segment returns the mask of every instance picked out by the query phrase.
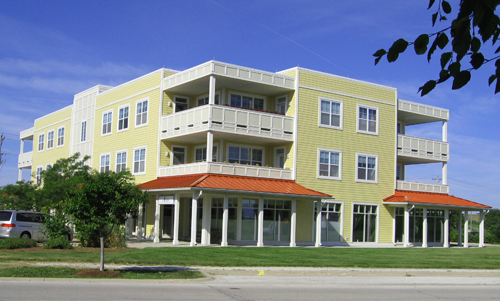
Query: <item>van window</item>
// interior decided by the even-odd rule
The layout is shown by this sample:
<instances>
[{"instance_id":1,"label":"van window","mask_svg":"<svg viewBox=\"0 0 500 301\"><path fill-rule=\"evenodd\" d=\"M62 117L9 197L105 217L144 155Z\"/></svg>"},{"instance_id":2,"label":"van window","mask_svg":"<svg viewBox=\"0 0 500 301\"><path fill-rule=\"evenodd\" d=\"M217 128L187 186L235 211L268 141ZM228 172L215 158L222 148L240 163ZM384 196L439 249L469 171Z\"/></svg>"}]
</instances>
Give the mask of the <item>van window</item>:
<instances>
[{"instance_id":1,"label":"van window","mask_svg":"<svg viewBox=\"0 0 500 301\"><path fill-rule=\"evenodd\" d=\"M0 221L10 221L12 214L11 212L1 211L0 212Z\"/></svg>"}]
</instances>

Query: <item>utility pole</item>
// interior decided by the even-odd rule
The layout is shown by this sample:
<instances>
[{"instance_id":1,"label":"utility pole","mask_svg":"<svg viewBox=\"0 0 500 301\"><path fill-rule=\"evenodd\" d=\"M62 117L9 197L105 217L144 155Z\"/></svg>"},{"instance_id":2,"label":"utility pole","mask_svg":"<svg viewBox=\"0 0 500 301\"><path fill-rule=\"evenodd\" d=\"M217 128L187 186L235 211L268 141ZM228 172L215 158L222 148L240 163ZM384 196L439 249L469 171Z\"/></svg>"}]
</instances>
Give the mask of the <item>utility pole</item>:
<instances>
[{"instance_id":1,"label":"utility pole","mask_svg":"<svg viewBox=\"0 0 500 301\"><path fill-rule=\"evenodd\" d=\"M4 134L0 134L0 169L1 171L1 167L5 161L5 160L1 158L3 158L5 154L3 153L2 153L1 149L4 138L5 140L5 136Z\"/></svg>"}]
</instances>

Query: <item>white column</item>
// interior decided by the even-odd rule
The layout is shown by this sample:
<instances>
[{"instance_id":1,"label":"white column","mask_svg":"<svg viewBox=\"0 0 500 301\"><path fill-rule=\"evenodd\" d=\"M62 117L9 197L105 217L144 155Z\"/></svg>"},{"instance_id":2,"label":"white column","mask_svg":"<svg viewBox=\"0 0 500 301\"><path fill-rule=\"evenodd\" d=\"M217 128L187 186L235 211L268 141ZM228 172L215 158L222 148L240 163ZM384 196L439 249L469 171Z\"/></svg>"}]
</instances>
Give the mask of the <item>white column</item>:
<instances>
[{"instance_id":1,"label":"white column","mask_svg":"<svg viewBox=\"0 0 500 301\"><path fill-rule=\"evenodd\" d=\"M321 217L322 207L322 203L321 201L317 201L316 204L316 230L315 247L319 247L322 245L321 242Z\"/></svg>"},{"instance_id":2,"label":"white column","mask_svg":"<svg viewBox=\"0 0 500 301\"><path fill-rule=\"evenodd\" d=\"M458 226L458 246L462 246L462 211L459 211L458 217L459 215Z\"/></svg>"},{"instance_id":3,"label":"white column","mask_svg":"<svg viewBox=\"0 0 500 301\"><path fill-rule=\"evenodd\" d=\"M197 193L193 191L192 202L191 222L191 240L190 245L191 247L196 246L196 240L197 220Z\"/></svg>"},{"instance_id":4,"label":"white column","mask_svg":"<svg viewBox=\"0 0 500 301\"><path fill-rule=\"evenodd\" d=\"M464 217L465 221L464 226L464 248L468 248L469 246L468 237L469 239L468 230L469 226L469 222L468 211L464 211Z\"/></svg>"},{"instance_id":5,"label":"white column","mask_svg":"<svg viewBox=\"0 0 500 301\"><path fill-rule=\"evenodd\" d=\"M202 221L201 240L201 244L204 245L210 245L210 239L211 217L211 200L209 197L205 196L203 200L203 210Z\"/></svg>"},{"instance_id":6,"label":"white column","mask_svg":"<svg viewBox=\"0 0 500 301\"><path fill-rule=\"evenodd\" d=\"M157 195L156 198L155 214L154 227L154 237L153 242L155 243L159 243L160 241L160 217L161 205L159 204L159 200Z\"/></svg>"},{"instance_id":7,"label":"white column","mask_svg":"<svg viewBox=\"0 0 500 301\"><path fill-rule=\"evenodd\" d=\"M443 121L442 128L442 140L443 142L447 142L447 121Z\"/></svg>"},{"instance_id":8,"label":"white column","mask_svg":"<svg viewBox=\"0 0 500 301\"><path fill-rule=\"evenodd\" d=\"M261 198L259 198L258 209L258 227L257 232L258 230L257 237L257 245L258 247L262 247L264 245L263 242L263 232L264 214L263 210L264 204L264 200Z\"/></svg>"},{"instance_id":9,"label":"white column","mask_svg":"<svg viewBox=\"0 0 500 301\"><path fill-rule=\"evenodd\" d=\"M448 185L447 182L447 172L448 174L447 169L448 171L447 165L448 163L447 162L443 162L442 165L442 184L444 185Z\"/></svg>"},{"instance_id":10,"label":"white column","mask_svg":"<svg viewBox=\"0 0 500 301\"><path fill-rule=\"evenodd\" d=\"M403 237L404 244L404 248L409 247L409 241L410 219L410 209L408 205L405 206L404 215L404 238Z\"/></svg>"},{"instance_id":11,"label":"white column","mask_svg":"<svg viewBox=\"0 0 500 301\"><path fill-rule=\"evenodd\" d=\"M480 216L479 233L479 247L484 247L484 234L485 236L484 229L485 223L484 219L485 215L483 210L480 211Z\"/></svg>"},{"instance_id":12,"label":"white column","mask_svg":"<svg viewBox=\"0 0 500 301\"><path fill-rule=\"evenodd\" d=\"M174 245L178 245L179 243L179 222L180 204L179 195L177 192L174 196L174 220L173 235L173 239L172 244Z\"/></svg>"},{"instance_id":13,"label":"white column","mask_svg":"<svg viewBox=\"0 0 500 301\"><path fill-rule=\"evenodd\" d=\"M291 227L290 232L290 247L296 247L296 199L292 200L291 212L291 216L290 227Z\"/></svg>"},{"instance_id":14,"label":"white column","mask_svg":"<svg viewBox=\"0 0 500 301\"><path fill-rule=\"evenodd\" d=\"M20 155L24 153L24 141L25 140L21 139L20 146ZM18 181L22 181L22 168L19 168L18 177Z\"/></svg>"},{"instance_id":15,"label":"white column","mask_svg":"<svg viewBox=\"0 0 500 301\"><path fill-rule=\"evenodd\" d=\"M423 233L422 246L423 248L427 248L428 246L428 221L427 212L427 208L423 208Z\"/></svg>"},{"instance_id":16,"label":"white column","mask_svg":"<svg viewBox=\"0 0 500 301\"><path fill-rule=\"evenodd\" d=\"M22 168L19 168L18 173L18 181L22 181Z\"/></svg>"},{"instance_id":17,"label":"white column","mask_svg":"<svg viewBox=\"0 0 500 301\"><path fill-rule=\"evenodd\" d=\"M443 231L444 239L443 246L444 248L448 248L449 246L449 209L445 209L444 212L445 213L444 220L444 227Z\"/></svg>"},{"instance_id":18,"label":"white column","mask_svg":"<svg viewBox=\"0 0 500 301\"><path fill-rule=\"evenodd\" d=\"M137 241L141 241L143 237L143 209L144 205L142 202L139 206L138 211L138 215L137 219L138 219L137 231L136 235Z\"/></svg>"},{"instance_id":19,"label":"white column","mask_svg":"<svg viewBox=\"0 0 500 301\"><path fill-rule=\"evenodd\" d=\"M212 75L210 76L209 89L209 104L215 104L215 95L216 79L214 75Z\"/></svg>"},{"instance_id":20,"label":"white column","mask_svg":"<svg viewBox=\"0 0 500 301\"><path fill-rule=\"evenodd\" d=\"M228 195L225 195L224 198L223 210L222 225L222 237L221 246L223 247L228 246L227 238L228 228Z\"/></svg>"},{"instance_id":21,"label":"white column","mask_svg":"<svg viewBox=\"0 0 500 301\"><path fill-rule=\"evenodd\" d=\"M207 144L206 157L207 162L212 162L213 156L213 133L212 131L208 131L207 134Z\"/></svg>"}]
</instances>

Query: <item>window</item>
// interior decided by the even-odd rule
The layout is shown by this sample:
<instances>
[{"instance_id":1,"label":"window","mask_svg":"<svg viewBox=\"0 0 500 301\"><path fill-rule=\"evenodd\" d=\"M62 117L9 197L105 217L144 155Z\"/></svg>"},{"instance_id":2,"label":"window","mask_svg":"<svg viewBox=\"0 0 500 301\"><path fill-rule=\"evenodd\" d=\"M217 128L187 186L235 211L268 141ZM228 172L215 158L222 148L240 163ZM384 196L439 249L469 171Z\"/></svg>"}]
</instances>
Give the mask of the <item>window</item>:
<instances>
[{"instance_id":1,"label":"window","mask_svg":"<svg viewBox=\"0 0 500 301\"><path fill-rule=\"evenodd\" d=\"M129 107L127 104L127 106L119 108L119 110L118 115L119 113L118 120L118 131L120 131L128 129L129 119Z\"/></svg>"},{"instance_id":2,"label":"window","mask_svg":"<svg viewBox=\"0 0 500 301\"><path fill-rule=\"evenodd\" d=\"M189 107L188 102L189 104L189 99L185 97L176 97L174 98L175 108L175 112L180 112L188 109Z\"/></svg>"},{"instance_id":3,"label":"window","mask_svg":"<svg viewBox=\"0 0 500 301\"><path fill-rule=\"evenodd\" d=\"M228 163L236 163L250 165L256 165L258 166L263 164L263 149L245 147L233 146L229 146L228 157Z\"/></svg>"},{"instance_id":4,"label":"window","mask_svg":"<svg viewBox=\"0 0 500 301\"><path fill-rule=\"evenodd\" d=\"M265 199L263 209L264 213L263 230L263 237L264 241L290 241L290 235L291 201L287 200L271 200Z\"/></svg>"},{"instance_id":5,"label":"window","mask_svg":"<svg viewBox=\"0 0 500 301\"><path fill-rule=\"evenodd\" d=\"M133 173L136 174L143 174L145 173L146 153L146 149L147 148L144 147L140 148L134 149L134 157L133 164L134 162Z\"/></svg>"},{"instance_id":6,"label":"window","mask_svg":"<svg viewBox=\"0 0 500 301\"><path fill-rule=\"evenodd\" d=\"M79 141L84 142L86 141L86 133L87 123L86 121L82 121L81 126L81 140Z\"/></svg>"},{"instance_id":7,"label":"window","mask_svg":"<svg viewBox=\"0 0 500 301\"><path fill-rule=\"evenodd\" d=\"M62 127L58 128L57 145L57 147L63 146L64 144L64 139L65 127Z\"/></svg>"},{"instance_id":8,"label":"window","mask_svg":"<svg viewBox=\"0 0 500 301\"><path fill-rule=\"evenodd\" d=\"M259 109L263 110L264 108L265 110L265 103L264 98L260 97L255 97L255 96L232 93L230 95L230 105L232 106L244 108Z\"/></svg>"},{"instance_id":9,"label":"window","mask_svg":"<svg viewBox=\"0 0 500 301\"><path fill-rule=\"evenodd\" d=\"M110 112L103 113L102 131L102 135L106 135L111 133L112 115L112 111L108 111Z\"/></svg>"},{"instance_id":10,"label":"window","mask_svg":"<svg viewBox=\"0 0 500 301\"><path fill-rule=\"evenodd\" d=\"M342 203L335 203L327 202L322 204L321 215L321 242L343 242L342 231ZM313 218L313 237L315 237L316 229L316 218ZM317 212L317 206L314 206L314 217L316 217Z\"/></svg>"},{"instance_id":11,"label":"window","mask_svg":"<svg viewBox=\"0 0 500 301\"><path fill-rule=\"evenodd\" d=\"M287 110L287 97L285 96L281 96L283 97L278 97L276 100L276 111L280 113L285 114Z\"/></svg>"},{"instance_id":12,"label":"window","mask_svg":"<svg viewBox=\"0 0 500 301\"><path fill-rule=\"evenodd\" d=\"M341 180L341 169L342 153L341 151L333 150L319 149L318 178L325 178L332 179Z\"/></svg>"},{"instance_id":13,"label":"window","mask_svg":"<svg viewBox=\"0 0 500 301\"><path fill-rule=\"evenodd\" d=\"M108 172L110 169L110 155L108 154L104 154L106 155L101 155L100 160L100 172Z\"/></svg>"},{"instance_id":14,"label":"window","mask_svg":"<svg viewBox=\"0 0 500 301\"><path fill-rule=\"evenodd\" d=\"M202 97L201 97L197 99L197 106L200 106L204 105L209 104L209 96L207 95ZM215 94L214 99L214 103L218 105L219 103L219 94Z\"/></svg>"},{"instance_id":15,"label":"window","mask_svg":"<svg viewBox=\"0 0 500 301\"><path fill-rule=\"evenodd\" d=\"M127 152L125 151L118 151L116 155L116 167L115 172L118 173L122 171L125 171L126 169Z\"/></svg>"},{"instance_id":16,"label":"window","mask_svg":"<svg viewBox=\"0 0 500 301\"><path fill-rule=\"evenodd\" d=\"M285 147L281 147L279 148L275 148L275 154L274 163L274 167L279 168L284 168L285 165L286 155Z\"/></svg>"},{"instance_id":17,"label":"window","mask_svg":"<svg viewBox=\"0 0 500 301\"><path fill-rule=\"evenodd\" d=\"M403 134L403 135L405 134L405 130L403 121L398 120L397 123L397 134Z\"/></svg>"},{"instance_id":18,"label":"window","mask_svg":"<svg viewBox=\"0 0 500 301\"><path fill-rule=\"evenodd\" d=\"M48 170L52 168L52 164L47 164L46 166L46 170Z\"/></svg>"},{"instance_id":19,"label":"window","mask_svg":"<svg viewBox=\"0 0 500 301\"><path fill-rule=\"evenodd\" d=\"M342 108L343 104L341 101L337 101L333 100L320 98L320 125L340 129L342 129Z\"/></svg>"},{"instance_id":20,"label":"window","mask_svg":"<svg viewBox=\"0 0 500 301\"><path fill-rule=\"evenodd\" d=\"M47 137L47 149L53 149L54 145L54 130L52 130L48 132Z\"/></svg>"},{"instance_id":21,"label":"window","mask_svg":"<svg viewBox=\"0 0 500 301\"><path fill-rule=\"evenodd\" d=\"M197 162L206 162L207 160L207 148L205 147L198 147L196 148L195 149L195 157L194 161ZM217 146L213 146L212 157L212 162L217 162L218 154L217 149L218 151L218 147Z\"/></svg>"},{"instance_id":22,"label":"window","mask_svg":"<svg viewBox=\"0 0 500 301\"><path fill-rule=\"evenodd\" d=\"M378 108L372 107L366 107L358 105L358 132L374 134L378 134Z\"/></svg>"},{"instance_id":23,"label":"window","mask_svg":"<svg viewBox=\"0 0 500 301\"><path fill-rule=\"evenodd\" d=\"M39 134L38 139L38 150L39 152L44 150L44 140L45 136L43 132L42 134Z\"/></svg>"},{"instance_id":24,"label":"window","mask_svg":"<svg viewBox=\"0 0 500 301\"><path fill-rule=\"evenodd\" d=\"M136 127L138 126L142 126L147 125L148 121L148 100L142 100L138 102L137 101L136 110Z\"/></svg>"},{"instance_id":25,"label":"window","mask_svg":"<svg viewBox=\"0 0 500 301\"><path fill-rule=\"evenodd\" d=\"M357 157L357 181L364 182L370 182L377 183L377 166L378 156L374 155L370 155L358 154Z\"/></svg>"},{"instance_id":26,"label":"window","mask_svg":"<svg viewBox=\"0 0 500 301\"><path fill-rule=\"evenodd\" d=\"M403 168L403 164L401 163L397 163L396 174L396 179L399 180L403 180L404 178Z\"/></svg>"},{"instance_id":27,"label":"window","mask_svg":"<svg viewBox=\"0 0 500 301\"><path fill-rule=\"evenodd\" d=\"M41 172L43 171L43 167L42 166L38 166L36 170L36 183L37 185L41 185Z\"/></svg>"},{"instance_id":28,"label":"window","mask_svg":"<svg viewBox=\"0 0 500 301\"><path fill-rule=\"evenodd\" d=\"M352 242L377 242L377 216L378 206L374 205L353 205L353 217L352 238Z\"/></svg>"},{"instance_id":29,"label":"window","mask_svg":"<svg viewBox=\"0 0 500 301\"><path fill-rule=\"evenodd\" d=\"M172 160L172 164L175 165L182 164L186 163L186 148L184 147L172 147L172 155L173 153Z\"/></svg>"}]
</instances>

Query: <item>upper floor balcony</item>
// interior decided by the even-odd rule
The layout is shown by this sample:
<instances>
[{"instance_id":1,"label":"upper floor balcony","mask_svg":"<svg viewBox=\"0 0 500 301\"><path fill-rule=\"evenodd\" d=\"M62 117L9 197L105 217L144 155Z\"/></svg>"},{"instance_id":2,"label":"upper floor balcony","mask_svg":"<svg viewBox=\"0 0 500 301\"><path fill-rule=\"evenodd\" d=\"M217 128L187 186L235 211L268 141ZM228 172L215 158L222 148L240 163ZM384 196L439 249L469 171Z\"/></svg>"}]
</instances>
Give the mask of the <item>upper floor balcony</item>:
<instances>
[{"instance_id":1,"label":"upper floor balcony","mask_svg":"<svg viewBox=\"0 0 500 301\"><path fill-rule=\"evenodd\" d=\"M432 106L427 105L408 101L399 99L398 102L398 120L404 120L405 126L411 125L434 122L439 121L445 121L449 120L449 110Z\"/></svg>"},{"instance_id":2,"label":"upper floor balcony","mask_svg":"<svg viewBox=\"0 0 500 301\"><path fill-rule=\"evenodd\" d=\"M223 105L214 105L208 104L161 117L161 139L176 142L184 142L188 141L192 143L198 140L203 141L207 136L202 134L211 131L217 132L220 138L240 140L242 135L246 136L251 141L257 143L293 141L294 118L284 115L240 108Z\"/></svg>"},{"instance_id":3,"label":"upper floor balcony","mask_svg":"<svg viewBox=\"0 0 500 301\"><path fill-rule=\"evenodd\" d=\"M33 156L33 152L31 151L32 152L21 153L18 158L18 168L31 168L32 164Z\"/></svg>"},{"instance_id":4,"label":"upper floor balcony","mask_svg":"<svg viewBox=\"0 0 500 301\"><path fill-rule=\"evenodd\" d=\"M33 140L34 132L34 127L32 127L32 128L24 130L20 132L20 139L23 140Z\"/></svg>"},{"instance_id":5,"label":"upper floor balcony","mask_svg":"<svg viewBox=\"0 0 500 301\"><path fill-rule=\"evenodd\" d=\"M422 138L403 135L399 134L398 139L397 153L398 157L404 157L406 163L409 164L429 163L438 162L448 162L449 158L449 143L447 142Z\"/></svg>"},{"instance_id":6,"label":"upper floor balcony","mask_svg":"<svg viewBox=\"0 0 500 301\"><path fill-rule=\"evenodd\" d=\"M415 182L401 180L397 180L397 189L400 190L405 190L423 192L428 192L439 193L448 194L449 192L449 187L448 185L438 184Z\"/></svg>"}]
</instances>

